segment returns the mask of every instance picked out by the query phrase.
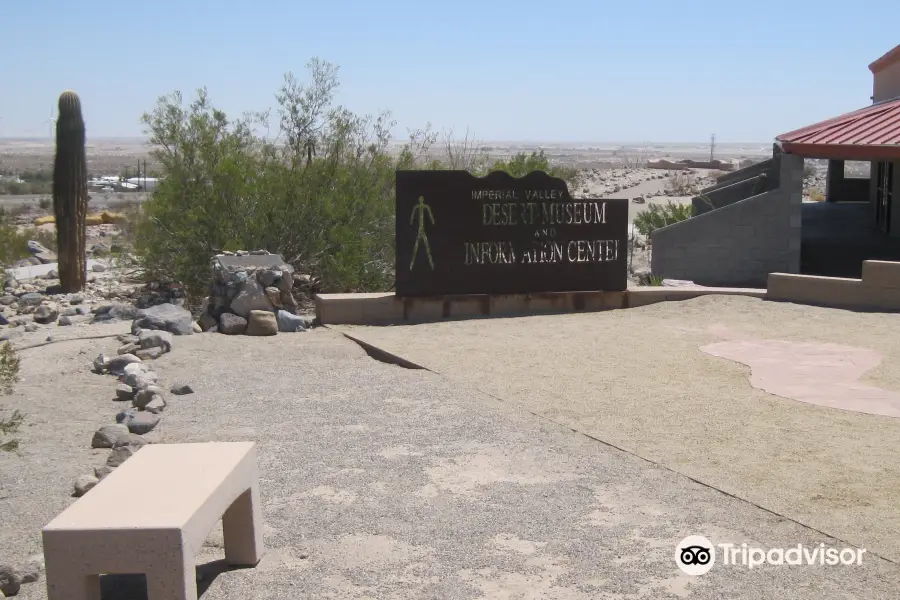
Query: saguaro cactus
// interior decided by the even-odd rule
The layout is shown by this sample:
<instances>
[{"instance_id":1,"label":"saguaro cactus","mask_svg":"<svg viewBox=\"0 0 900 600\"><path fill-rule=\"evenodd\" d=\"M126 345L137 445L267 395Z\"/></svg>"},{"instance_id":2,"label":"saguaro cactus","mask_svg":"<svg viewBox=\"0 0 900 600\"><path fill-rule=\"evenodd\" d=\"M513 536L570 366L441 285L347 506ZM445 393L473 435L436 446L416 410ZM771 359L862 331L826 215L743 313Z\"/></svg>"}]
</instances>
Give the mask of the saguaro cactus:
<instances>
[{"instance_id":1,"label":"saguaro cactus","mask_svg":"<svg viewBox=\"0 0 900 600\"><path fill-rule=\"evenodd\" d=\"M56 127L56 149L53 179L53 200L57 232L59 269L62 291L68 293L84 290L86 282L85 240L87 199L87 177L85 143L85 128L79 96L71 91L65 91L59 97Z\"/></svg>"}]
</instances>

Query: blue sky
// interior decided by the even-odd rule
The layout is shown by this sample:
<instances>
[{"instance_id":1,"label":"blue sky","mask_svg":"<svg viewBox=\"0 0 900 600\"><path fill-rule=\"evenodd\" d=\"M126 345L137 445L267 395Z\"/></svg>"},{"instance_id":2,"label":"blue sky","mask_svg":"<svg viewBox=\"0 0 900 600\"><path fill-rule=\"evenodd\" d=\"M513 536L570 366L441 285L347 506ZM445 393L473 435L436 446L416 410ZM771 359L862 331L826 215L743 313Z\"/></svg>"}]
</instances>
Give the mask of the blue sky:
<instances>
[{"instance_id":1,"label":"blue sky","mask_svg":"<svg viewBox=\"0 0 900 600\"><path fill-rule=\"evenodd\" d=\"M554 1L458 0L437 3L424 0L308 1L162 0L131 2L119 0L0 0L0 137L47 136L50 112L60 91L73 88L82 98L89 137L142 136L140 117L160 95L179 89L189 98L199 86L207 86L215 104L230 114L271 107L286 70L305 75L305 65L313 55L340 65L340 102L359 113L391 109L397 122L396 138L430 121L437 130L471 131L481 140L665 142L705 141L714 132L721 143L769 141L777 134L869 104L873 85L866 65L899 43L900 2L896 0L858 0L854 3L825 0L756 0L749 2L690 0L558 0Z\"/></svg>"}]
</instances>

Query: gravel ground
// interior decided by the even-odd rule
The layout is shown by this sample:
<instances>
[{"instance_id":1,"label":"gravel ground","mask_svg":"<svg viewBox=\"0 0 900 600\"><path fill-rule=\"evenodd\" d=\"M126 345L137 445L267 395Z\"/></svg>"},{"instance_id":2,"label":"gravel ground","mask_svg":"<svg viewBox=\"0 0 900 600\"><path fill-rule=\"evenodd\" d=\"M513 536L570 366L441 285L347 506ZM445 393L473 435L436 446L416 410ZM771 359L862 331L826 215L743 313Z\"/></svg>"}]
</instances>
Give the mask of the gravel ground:
<instances>
[{"instance_id":1,"label":"gravel ground","mask_svg":"<svg viewBox=\"0 0 900 600\"><path fill-rule=\"evenodd\" d=\"M699 579L682 575L674 563L674 546L688 534L705 534L715 542L752 543L763 547L839 545L837 541L490 397L425 370L410 370L377 362L336 332L320 329L310 333L263 338L198 335L176 339L175 350L155 363L165 385L182 378L194 386L196 394L172 398L156 437L161 442L256 440L260 445L261 490L264 501L266 556L256 568L224 571L221 529L212 533L200 557L200 589L205 600L324 598L329 599L451 599L584 600L596 598L775 598L790 590L790 598L895 598L898 566L873 556L852 567L765 567L754 569L719 566ZM0 562L14 562L40 550L39 529L69 504L72 479L104 461L108 451L88 449L92 432L109 421L119 405L113 401L114 379L89 373L88 362L98 351L115 348L112 340L64 342L22 351L24 381L5 404L28 412L21 455L0 456ZM139 577L104 577L105 600L144 598ZM42 583L23 585L20 599L45 599ZM126 325L86 327L82 334L124 332ZM139 488L132 499L136 513L153 508L141 505Z\"/></svg>"},{"instance_id":2,"label":"gravel ground","mask_svg":"<svg viewBox=\"0 0 900 600\"><path fill-rule=\"evenodd\" d=\"M764 301L750 297L708 297L603 313L469 321L398 327L339 327L377 347L620 448L892 560L900 560L900 512L896 500L900 482L900 420L821 407L778 397L750 387L745 365L702 353L698 347L722 340L714 332L722 329L766 339L830 342L873 349L883 354L882 364L861 380L889 390L900 391L900 315L854 312Z\"/></svg>"}]
</instances>

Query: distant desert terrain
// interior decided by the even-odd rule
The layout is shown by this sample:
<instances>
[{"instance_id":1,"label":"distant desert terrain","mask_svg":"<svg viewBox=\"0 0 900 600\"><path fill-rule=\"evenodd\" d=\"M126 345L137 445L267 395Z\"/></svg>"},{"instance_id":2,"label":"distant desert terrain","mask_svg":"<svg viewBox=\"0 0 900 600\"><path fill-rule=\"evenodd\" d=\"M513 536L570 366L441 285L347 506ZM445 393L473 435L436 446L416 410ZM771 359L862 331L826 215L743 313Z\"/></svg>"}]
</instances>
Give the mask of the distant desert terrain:
<instances>
[{"instance_id":1,"label":"distant desert terrain","mask_svg":"<svg viewBox=\"0 0 900 600\"><path fill-rule=\"evenodd\" d=\"M478 141L479 145L491 156L501 157L543 149L553 163L585 169L622 167L627 163L661 158L707 160L711 154L708 143L675 143L671 144L592 142L585 143ZM148 160L148 168L153 168L148 141L140 138L89 138L87 142L88 168L94 174L117 173L126 167L137 166L137 160ZM0 138L0 168L16 170L47 168L52 164L54 145L51 139ZM716 143L715 158L723 160L736 159L762 160L771 155L772 143L759 142L755 143ZM406 141L398 140L390 146L398 151ZM435 147L434 153L442 151L442 147Z\"/></svg>"}]
</instances>

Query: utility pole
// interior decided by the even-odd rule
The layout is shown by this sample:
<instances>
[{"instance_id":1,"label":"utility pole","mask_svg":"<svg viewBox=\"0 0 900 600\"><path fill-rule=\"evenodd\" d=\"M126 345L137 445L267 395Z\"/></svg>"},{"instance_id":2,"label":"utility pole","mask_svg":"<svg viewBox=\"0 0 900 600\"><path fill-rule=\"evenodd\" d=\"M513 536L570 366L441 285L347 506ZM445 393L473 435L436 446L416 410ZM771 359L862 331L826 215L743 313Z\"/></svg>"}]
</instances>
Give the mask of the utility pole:
<instances>
[{"instance_id":1,"label":"utility pole","mask_svg":"<svg viewBox=\"0 0 900 600\"><path fill-rule=\"evenodd\" d=\"M711 137L710 150L710 157L709 162L712 163L714 159L715 145L715 141L716 135L712 133Z\"/></svg>"}]
</instances>

